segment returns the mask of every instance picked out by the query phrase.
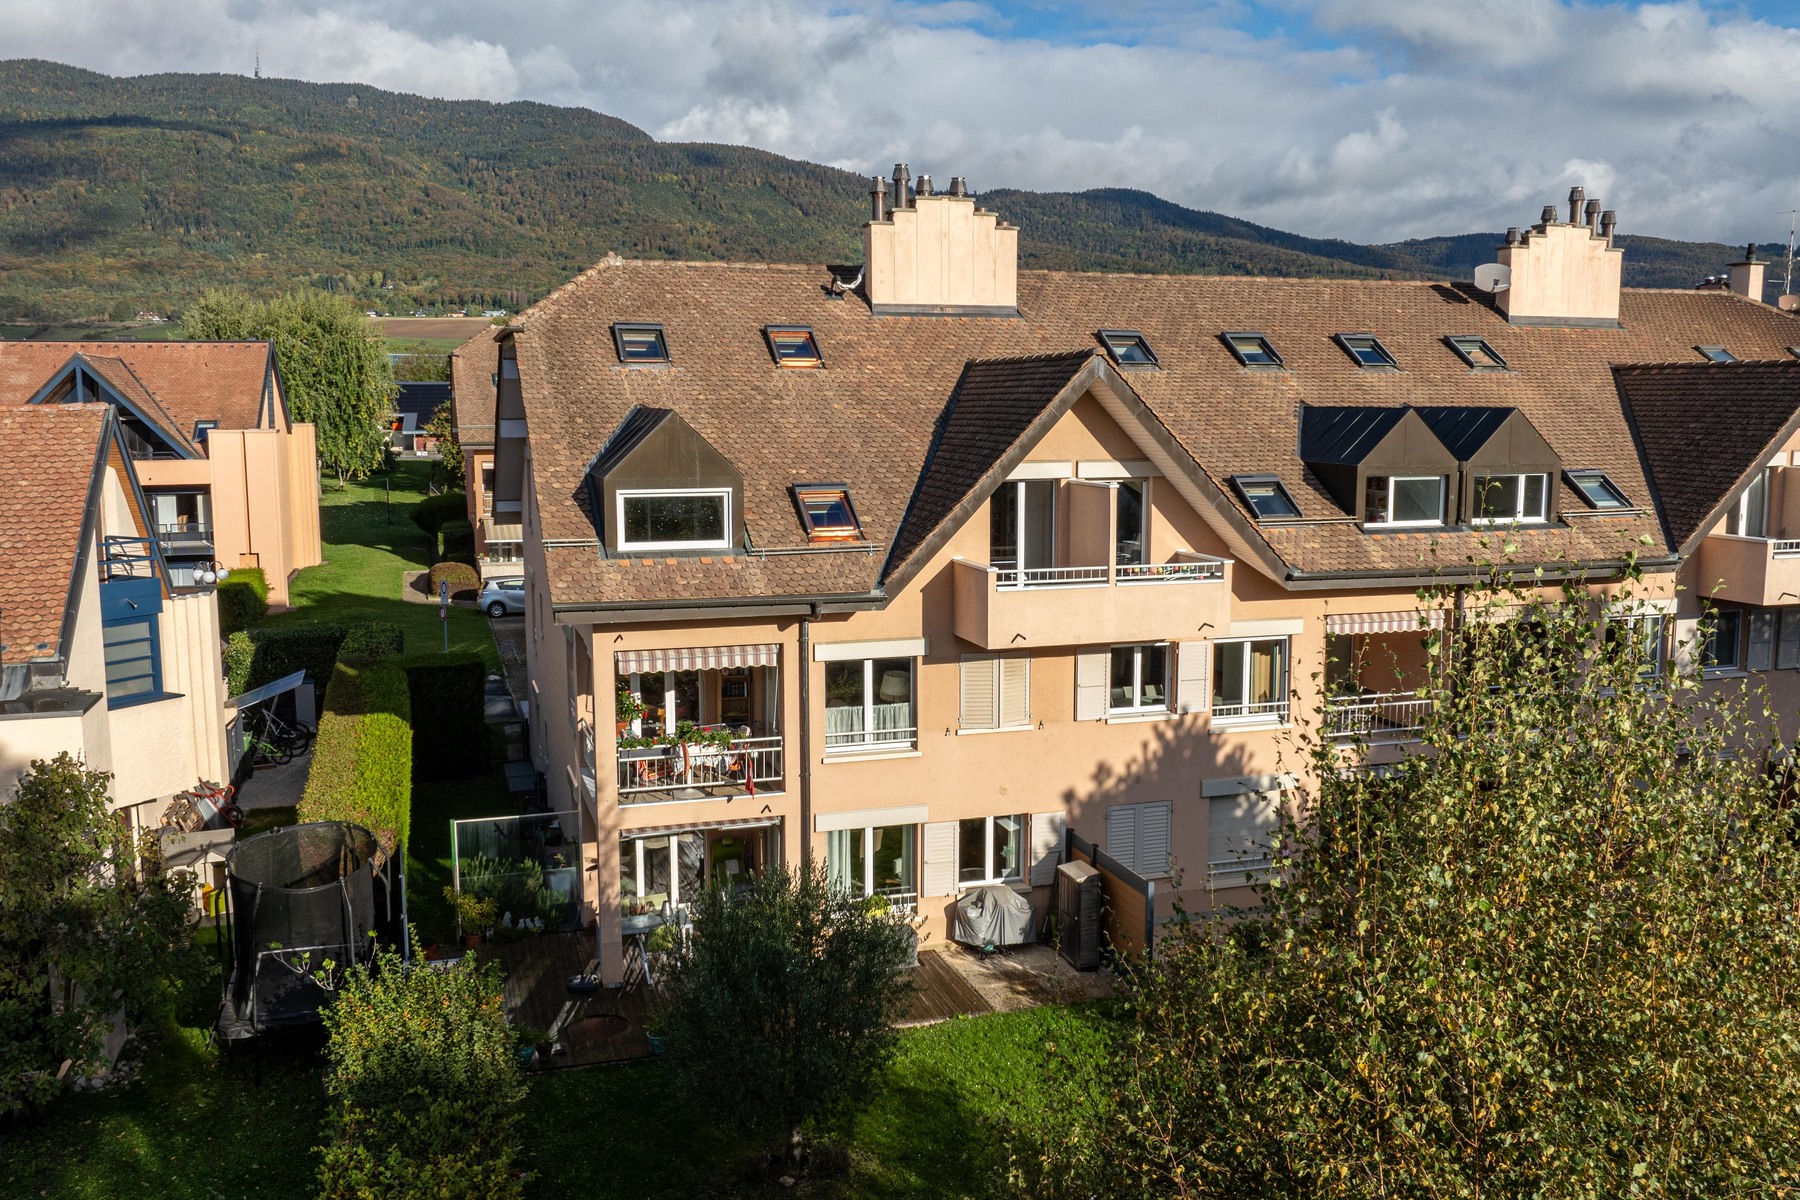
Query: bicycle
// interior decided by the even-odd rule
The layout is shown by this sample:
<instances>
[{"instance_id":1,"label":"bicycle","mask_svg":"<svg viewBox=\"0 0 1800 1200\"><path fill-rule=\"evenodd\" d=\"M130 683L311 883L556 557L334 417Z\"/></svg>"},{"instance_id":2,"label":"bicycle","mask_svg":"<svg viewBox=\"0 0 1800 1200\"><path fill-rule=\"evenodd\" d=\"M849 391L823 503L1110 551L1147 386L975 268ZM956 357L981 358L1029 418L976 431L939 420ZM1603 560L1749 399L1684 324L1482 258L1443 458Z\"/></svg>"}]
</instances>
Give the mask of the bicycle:
<instances>
[{"instance_id":1,"label":"bicycle","mask_svg":"<svg viewBox=\"0 0 1800 1200\"><path fill-rule=\"evenodd\" d=\"M287 761L308 751L311 747L315 735L314 731L297 724L291 725L281 719L270 709L263 709L260 740L282 748L288 752Z\"/></svg>"}]
</instances>

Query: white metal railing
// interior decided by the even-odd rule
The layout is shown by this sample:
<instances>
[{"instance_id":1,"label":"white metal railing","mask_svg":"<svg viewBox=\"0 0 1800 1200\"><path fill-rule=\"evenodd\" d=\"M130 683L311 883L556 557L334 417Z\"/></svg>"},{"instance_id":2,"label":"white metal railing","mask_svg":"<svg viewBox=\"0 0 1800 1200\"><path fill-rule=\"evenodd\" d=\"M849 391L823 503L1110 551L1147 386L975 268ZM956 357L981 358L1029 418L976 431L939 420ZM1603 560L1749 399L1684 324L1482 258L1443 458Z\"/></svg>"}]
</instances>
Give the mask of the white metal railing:
<instances>
[{"instance_id":1,"label":"white metal railing","mask_svg":"<svg viewBox=\"0 0 1800 1200\"><path fill-rule=\"evenodd\" d=\"M597 758L597 750L595 733L593 725L585 720L578 721L582 759L586 768L590 773L595 769Z\"/></svg>"},{"instance_id":2,"label":"white metal railing","mask_svg":"<svg viewBox=\"0 0 1800 1200\"><path fill-rule=\"evenodd\" d=\"M996 587L1009 589L1104 584L1108 579L1108 568L1104 565L1024 568L1009 566L996 568Z\"/></svg>"},{"instance_id":3,"label":"white metal railing","mask_svg":"<svg viewBox=\"0 0 1800 1200\"><path fill-rule=\"evenodd\" d=\"M918 891L898 888L877 888L873 894L886 900L891 911L909 915L916 914L918 906Z\"/></svg>"},{"instance_id":4,"label":"white metal railing","mask_svg":"<svg viewBox=\"0 0 1800 1200\"><path fill-rule=\"evenodd\" d=\"M1770 547L1772 558L1787 558L1800 557L1800 539L1770 539Z\"/></svg>"},{"instance_id":5,"label":"white metal railing","mask_svg":"<svg viewBox=\"0 0 1800 1200\"><path fill-rule=\"evenodd\" d=\"M1238 883L1223 883L1227 887L1250 882L1252 877L1266 874L1274 868L1273 852L1260 855L1250 855L1220 860L1208 860L1208 886L1221 886L1223 881L1238 877Z\"/></svg>"},{"instance_id":6,"label":"white metal railing","mask_svg":"<svg viewBox=\"0 0 1800 1200\"><path fill-rule=\"evenodd\" d=\"M1121 564L1116 569L1116 578L1119 583L1162 582L1223 581L1225 564L1223 560L1185 560L1165 563Z\"/></svg>"},{"instance_id":7,"label":"white metal railing","mask_svg":"<svg viewBox=\"0 0 1800 1200\"><path fill-rule=\"evenodd\" d=\"M1325 704L1324 731L1328 736L1340 738L1365 737L1374 740L1406 740L1405 735L1416 733L1422 728L1432 708L1432 700L1412 692L1395 692L1329 699Z\"/></svg>"},{"instance_id":8,"label":"white metal railing","mask_svg":"<svg viewBox=\"0 0 1800 1200\"><path fill-rule=\"evenodd\" d=\"M1286 722L1290 705L1287 699L1257 702L1225 703L1215 701L1212 707L1213 720L1259 719L1274 719Z\"/></svg>"},{"instance_id":9,"label":"white metal railing","mask_svg":"<svg viewBox=\"0 0 1800 1200\"><path fill-rule=\"evenodd\" d=\"M914 743L916 732L912 704L908 702L873 705L872 727L865 727L865 709L859 705L843 705L826 708L826 749L831 750Z\"/></svg>"},{"instance_id":10,"label":"white metal railing","mask_svg":"<svg viewBox=\"0 0 1800 1200\"><path fill-rule=\"evenodd\" d=\"M780 736L733 738L728 746L698 743L687 743L620 750L617 771L620 800L683 788L715 789L723 786L742 793L767 784L779 785L783 779L781 740Z\"/></svg>"}]
</instances>

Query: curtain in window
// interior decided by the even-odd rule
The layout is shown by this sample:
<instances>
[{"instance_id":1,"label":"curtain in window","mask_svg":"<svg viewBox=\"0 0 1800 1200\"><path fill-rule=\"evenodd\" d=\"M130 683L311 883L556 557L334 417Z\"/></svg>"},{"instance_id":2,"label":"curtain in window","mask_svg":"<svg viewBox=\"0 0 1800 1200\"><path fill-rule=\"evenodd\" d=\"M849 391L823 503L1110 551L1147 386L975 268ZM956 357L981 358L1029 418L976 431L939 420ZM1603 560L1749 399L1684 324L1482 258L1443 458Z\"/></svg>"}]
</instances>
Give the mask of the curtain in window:
<instances>
[{"instance_id":1,"label":"curtain in window","mask_svg":"<svg viewBox=\"0 0 1800 1200\"><path fill-rule=\"evenodd\" d=\"M691 903L698 899L705 884L705 835L700 833L682 833L677 837L677 854L679 862L679 897L683 904Z\"/></svg>"},{"instance_id":2,"label":"curtain in window","mask_svg":"<svg viewBox=\"0 0 1800 1200\"><path fill-rule=\"evenodd\" d=\"M1270 703L1283 699L1285 680L1284 661L1286 644L1282 641L1251 643L1251 694L1253 703Z\"/></svg>"},{"instance_id":3,"label":"curtain in window","mask_svg":"<svg viewBox=\"0 0 1800 1200\"><path fill-rule=\"evenodd\" d=\"M855 894L861 894L863 881L860 866L853 862L855 846L861 842L862 831L858 829L830 831L827 836L827 867L828 881L833 887L846 889Z\"/></svg>"}]
</instances>

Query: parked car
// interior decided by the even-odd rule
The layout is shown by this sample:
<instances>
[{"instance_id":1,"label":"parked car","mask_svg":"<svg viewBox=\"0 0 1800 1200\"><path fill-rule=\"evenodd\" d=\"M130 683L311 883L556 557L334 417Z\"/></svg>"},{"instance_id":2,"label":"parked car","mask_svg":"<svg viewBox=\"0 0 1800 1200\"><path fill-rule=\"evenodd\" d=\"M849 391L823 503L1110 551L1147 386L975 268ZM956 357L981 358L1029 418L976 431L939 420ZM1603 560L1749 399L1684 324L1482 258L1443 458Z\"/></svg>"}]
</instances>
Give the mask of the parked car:
<instances>
[{"instance_id":1,"label":"parked car","mask_svg":"<svg viewBox=\"0 0 1800 1200\"><path fill-rule=\"evenodd\" d=\"M484 583L478 597L478 604L490 617L497 618L511 614L524 614L526 606L523 577L487 579Z\"/></svg>"}]
</instances>

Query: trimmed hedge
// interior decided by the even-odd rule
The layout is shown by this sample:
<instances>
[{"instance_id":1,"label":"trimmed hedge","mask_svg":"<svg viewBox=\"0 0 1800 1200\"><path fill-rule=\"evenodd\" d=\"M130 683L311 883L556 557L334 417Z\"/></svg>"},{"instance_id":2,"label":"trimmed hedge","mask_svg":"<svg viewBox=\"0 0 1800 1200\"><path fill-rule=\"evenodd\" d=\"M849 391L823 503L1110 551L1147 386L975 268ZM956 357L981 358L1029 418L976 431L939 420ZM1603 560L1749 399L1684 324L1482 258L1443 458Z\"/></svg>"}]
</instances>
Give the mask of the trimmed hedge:
<instances>
[{"instance_id":1,"label":"trimmed hedge","mask_svg":"<svg viewBox=\"0 0 1800 1200\"><path fill-rule=\"evenodd\" d=\"M467 520L450 520L444 522L441 531L442 548L439 557L441 561L445 560L469 562L473 562L474 544L473 528Z\"/></svg>"},{"instance_id":2,"label":"trimmed hedge","mask_svg":"<svg viewBox=\"0 0 1800 1200\"><path fill-rule=\"evenodd\" d=\"M474 600L481 589L481 577L473 567L461 562L443 561L432 567L427 576L427 587L429 595L436 599L440 582L449 582L451 599Z\"/></svg>"},{"instance_id":3,"label":"trimmed hedge","mask_svg":"<svg viewBox=\"0 0 1800 1200\"><path fill-rule=\"evenodd\" d=\"M448 521L460 519L467 523L467 498L463 492L453 491L427 497L415 504L410 517L421 530L435 538Z\"/></svg>"},{"instance_id":4,"label":"trimmed hedge","mask_svg":"<svg viewBox=\"0 0 1800 1200\"><path fill-rule=\"evenodd\" d=\"M398 626L387 622L366 622L349 626L337 652L337 662L363 665L401 654L404 649L404 633Z\"/></svg>"},{"instance_id":5,"label":"trimmed hedge","mask_svg":"<svg viewBox=\"0 0 1800 1200\"><path fill-rule=\"evenodd\" d=\"M418 717L413 746L413 771L416 780L440 780L471 776L483 767L489 742L485 718L486 665L479 656L465 653L431 655L410 660L404 666L409 685L412 711Z\"/></svg>"},{"instance_id":6,"label":"trimmed hedge","mask_svg":"<svg viewBox=\"0 0 1800 1200\"><path fill-rule=\"evenodd\" d=\"M390 850L409 841L413 758L410 691L406 671L389 656L357 665L341 661L330 675L307 782L298 810L301 821L340 820L365 825Z\"/></svg>"},{"instance_id":7,"label":"trimmed hedge","mask_svg":"<svg viewBox=\"0 0 1800 1200\"><path fill-rule=\"evenodd\" d=\"M340 648L348 631L344 625L318 624L249 630L244 636L253 644L253 657L241 687L233 675L233 694L274 681L297 670L305 670L317 685L323 687L331 677Z\"/></svg>"},{"instance_id":8,"label":"trimmed hedge","mask_svg":"<svg viewBox=\"0 0 1800 1200\"><path fill-rule=\"evenodd\" d=\"M264 572L258 568L231 569L228 579L217 584L216 591L221 632L228 635L247 629L263 617L268 611L268 586Z\"/></svg>"}]
</instances>

